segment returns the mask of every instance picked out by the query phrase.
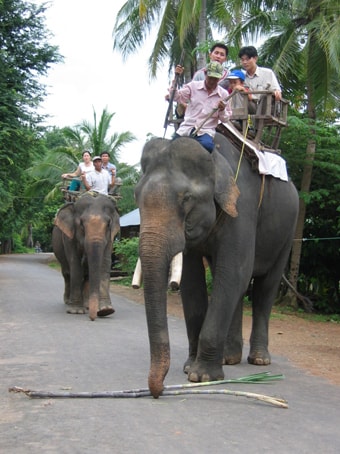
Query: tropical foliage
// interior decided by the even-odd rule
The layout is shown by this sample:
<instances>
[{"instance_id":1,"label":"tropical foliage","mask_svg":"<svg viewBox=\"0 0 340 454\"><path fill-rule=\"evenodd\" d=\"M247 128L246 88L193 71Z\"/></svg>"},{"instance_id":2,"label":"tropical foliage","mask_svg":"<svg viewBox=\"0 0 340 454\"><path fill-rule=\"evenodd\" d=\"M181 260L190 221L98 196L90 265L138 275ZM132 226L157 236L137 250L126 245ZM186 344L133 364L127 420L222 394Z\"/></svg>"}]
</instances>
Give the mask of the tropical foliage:
<instances>
[{"instance_id":1,"label":"tropical foliage","mask_svg":"<svg viewBox=\"0 0 340 454\"><path fill-rule=\"evenodd\" d=\"M35 110L45 95L45 87L40 81L42 76L46 74L51 65L61 60L58 49L48 43L49 34L44 27L44 17L45 7L21 0L0 1L0 157L0 238L2 250L12 246L10 240L13 232L20 232L41 200L35 199L27 199L24 194L25 187L29 184L29 178L25 169L41 151L41 146L39 142L39 124L41 119Z\"/></svg>"},{"instance_id":2,"label":"tropical foliage","mask_svg":"<svg viewBox=\"0 0 340 454\"><path fill-rule=\"evenodd\" d=\"M93 123L84 121L75 127L67 127L58 131L55 129L50 133L46 133L44 139L49 144L42 158L39 157L28 170L29 175L35 180L27 190L27 195L33 196L39 194L45 196L45 200L55 199L64 183L60 178L63 173L73 172L77 167L81 159L82 153L85 149L90 151L92 156L99 155L104 151L109 152L111 161L119 168L119 153L123 146L131 141L135 140L135 136L130 132L116 133L109 135L112 119L115 113L110 113L104 109L98 122L95 110L93 116Z\"/></svg>"},{"instance_id":3,"label":"tropical foliage","mask_svg":"<svg viewBox=\"0 0 340 454\"><path fill-rule=\"evenodd\" d=\"M198 67L202 67L206 61L206 55L213 40L213 27L219 30L224 30L228 29L233 19L231 14L226 9L221 7L221 1L197 0L151 0L129 0L123 6L117 16L113 32L114 42L113 47L121 52L125 59L143 45L150 34L156 29L155 43L149 59L150 77L156 77L158 69L166 63L169 65L169 73L172 73L174 67L181 59L182 50L186 51L183 63L185 68L185 79L190 79Z\"/></svg>"},{"instance_id":4,"label":"tropical foliage","mask_svg":"<svg viewBox=\"0 0 340 454\"><path fill-rule=\"evenodd\" d=\"M50 239L54 216L63 201L60 189L62 173L75 170L81 158L81 152L85 147L98 154L105 149L110 152L112 159L117 165L119 172L119 153L124 145L134 140L133 134L128 131L111 135L109 131L114 114L104 109L99 119L94 111L93 123L86 121L76 126L62 129L41 127L42 119L37 113L37 108L46 95L45 87L41 82L42 76L46 76L51 65L63 61L58 48L49 44L50 34L44 25L46 6L19 0L7 0L4 2L0 1L0 168L0 252L10 252L14 249L20 251L26 246L32 247L34 241L39 240L44 250L51 250ZM139 171L131 167L129 172L125 164L124 171L127 180L126 189L138 178L131 175ZM129 194L132 209L134 203Z\"/></svg>"},{"instance_id":5,"label":"tropical foliage","mask_svg":"<svg viewBox=\"0 0 340 454\"><path fill-rule=\"evenodd\" d=\"M231 48L230 56L236 66L237 47L262 40L259 63L274 68L284 88L284 96L290 99L292 118L289 128L296 139L295 148L299 149L299 165L293 178L300 191L301 201L297 228L293 247L289 274L293 287L297 288L300 268L313 261L307 259L309 246L302 251L303 238L307 234L318 238L320 233L315 226L328 223L325 218L320 217L320 208L325 207L324 213L334 228L328 231L331 239L339 238L339 207L336 196L331 201L327 198L332 192L329 186L330 180L337 186L337 177L339 173L339 130L331 126L339 116L339 103L340 47L338 38L340 31L340 12L338 3L331 0L258 1L220 0L168 0L158 1L137 0L126 2L117 17L114 30L114 47L121 50L125 57L136 51L152 28L156 26L158 33L149 61L151 75L156 76L158 65L168 58L170 63L169 71L179 61L180 49L185 48L187 56L184 65L190 69L187 79L196 68L200 57L199 52L211 42L214 29ZM339 276L331 269L333 262L328 259L327 272L317 276L316 267L313 273L321 286L331 288L340 311L339 292ZM339 259L339 243L332 249L335 261ZM294 168L297 154L291 156L290 168ZM304 279L304 288L310 288L311 279ZM288 148L284 142L282 147L289 156ZM321 177L327 170L328 180ZM313 209L313 204L317 200L316 213ZM331 154L331 166L326 164ZM323 188L316 188L322 182Z\"/></svg>"},{"instance_id":6,"label":"tropical foliage","mask_svg":"<svg viewBox=\"0 0 340 454\"><path fill-rule=\"evenodd\" d=\"M170 73L184 51L185 80L189 80L197 69L205 64L209 48L217 36L229 46L229 66L238 66L237 54L240 46L259 42L259 65L273 67L284 88L284 97L291 101L289 127L283 133L280 146L287 161L291 177L300 191L301 207L289 274L290 280L298 290L311 298L316 308L325 312L340 312L339 281L339 263L340 211L338 199L340 162L339 153L339 139L340 13L338 2L330 0L245 0L128 0L119 11L113 29L113 46L126 58L138 51L150 34L155 40L149 60L150 77L156 77L160 67L167 63ZM120 152L123 146L135 139L130 131L110 134L115 114L104 109L99 116L93 111L93 121L84 121L77 125L60 129L56 128L42 129L37 109L45 94L45 87L39 82L52 65L62 61L58 48L49 44L49 33L44 26L45 7L21 0L7 0L0 3L0 215L0 237L2 252L8 245L19 249L27 242L27 246L39 238L44 250L50 249L50 231L55 211L62 202L60 174L75 170L84 149L89 149L96 155L108 150L123 182L122 191L123 198L118 203L122 215L134 208L133 188L139 176L139 170L120 162Z\"/></svg>"}]
</instances>

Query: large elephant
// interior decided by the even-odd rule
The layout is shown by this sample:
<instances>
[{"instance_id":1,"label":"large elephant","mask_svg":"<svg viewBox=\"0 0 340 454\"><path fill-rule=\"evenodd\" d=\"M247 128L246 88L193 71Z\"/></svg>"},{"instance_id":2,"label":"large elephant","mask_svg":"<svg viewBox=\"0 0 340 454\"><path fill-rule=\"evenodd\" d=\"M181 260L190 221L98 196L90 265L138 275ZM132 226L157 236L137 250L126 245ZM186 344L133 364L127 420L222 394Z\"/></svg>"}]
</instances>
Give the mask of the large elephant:
<instances>
[{"instance_id":1,"label":"large elephant","mask_svg":"<svg viewBox=\"0 0 340 454\"><path fill-rule=\"evenodd\" d=\"M83 314L89 307L89 316L92 321L98 316L106 316L114 312L111 302L109 290L112 246L114 237L119 231L119 217L114 200L106 195L94 195L86 193L73 203L66 203L58 212L54 222L55 224L52 235L52 243L54 252L61 265L65 284L64 297L64 302L68 305L67 312L73 314Z\"/></svg>"},{"instance_id":2,"label":"large elephant","mask_svg":"<svg viewBox=\"0 0 340 454\"><path fill-rule=\"evenodd\" d=\"M253 277L253 321L248 362L264 366L271 361L268 349L268 326L271 309L290 250L294 233L298 209L298 194L293 184L270 176L262 177L229 141L222 134L216 134L216 148L211 155L192 138L181 138L171 141L164 139L151 139L144 147L141 160L142 176L136 187L135 193L141 217L139 254L141 262L151 357L149 377L149 387L153 396L157 397L162 393L164 379L170 364L170 352L166 310L166 303L169 271L174 257L183 251L183 267L180 288L189 344L189 356L183 367L190 381L198 382L222 379L224 375L222 365L239 363L242 357L242 300ZM203 257L207 258L213 277L212 295L208 303Z\"/></svg>"}]
</instances>

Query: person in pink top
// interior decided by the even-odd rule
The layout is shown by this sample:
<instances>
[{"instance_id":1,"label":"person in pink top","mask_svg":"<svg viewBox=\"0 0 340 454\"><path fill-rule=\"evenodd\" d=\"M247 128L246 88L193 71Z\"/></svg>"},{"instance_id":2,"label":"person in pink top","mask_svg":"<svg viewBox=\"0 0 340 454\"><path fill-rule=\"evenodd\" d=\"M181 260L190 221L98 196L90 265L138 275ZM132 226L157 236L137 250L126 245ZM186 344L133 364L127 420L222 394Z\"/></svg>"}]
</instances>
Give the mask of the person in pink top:
<instances>
[{"instance_id":1,"label":"person in pink top","mask_svg":"<svg viewBox=\"0 0 340 454\"><path fill-rule=\"evenodd\" d=\"M228 73L229 75L228 69L223 66L226 61L228 57L228 47L223 43L217 42L210 47L209 58L209 62L216 62L220 63L223 67L222 75L219 81L219 85L223 88L227 90L229 89L229 80L227 79ZM201 81L205 79L206 66L196 71L193 76L192 81ZM175 110L176 117L180 119L185 117L184 116L186 105L178 103ZM182 74L184 71L184 67L180 67L178 64L178 74Z\"/></svg>"},{"instance_id":2,"label":"person in pink top","mask_svg":"<svg viewBox=\"0 0 340 454\"><path fill-rule=\"evenodd\" d=\"M229 102L224 101L228 96L228 92L220 86L219 87L218 83L223 73L223 66L217 62L210 62L205 69L205 79L202 81L191 81L178 90L172 85L170 91L175 89L174 100L179 103L187 104L184 119L174 136L175 139L181 136L191 136L197 140L205 148L211 153L214 148L214 138L218 123L227 121L230 117L232 113ZM176 71L180 71L182 67L176 68Z\"/></svg>"}]
</instances>

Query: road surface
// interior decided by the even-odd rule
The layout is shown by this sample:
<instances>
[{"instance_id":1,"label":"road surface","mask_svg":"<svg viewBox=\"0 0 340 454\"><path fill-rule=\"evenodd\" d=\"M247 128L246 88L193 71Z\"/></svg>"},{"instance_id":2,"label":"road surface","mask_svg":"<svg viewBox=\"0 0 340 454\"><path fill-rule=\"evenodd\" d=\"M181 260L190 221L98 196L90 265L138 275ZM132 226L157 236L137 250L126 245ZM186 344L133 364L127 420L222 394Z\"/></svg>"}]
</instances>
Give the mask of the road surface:
<instances>
[{"instance_id":1,"label":"road surface","mask_svg":"<svg viewBox=\"0 0 340 454\"><path fill-rule=\"evenodd\" d=\"M327 454L340 453L340 389L291 365L284 357L273 356L271 365L264 369L274 373L283 373L286 379L269 385L223 385L230 389L280 396L288 400L289 408L283 409L242 397L215 395L192 395L171 397L127 399L32 399L23 394L8 393L8 388L15 386L36 390L86 392L123 390L147 386L149 351L144 307L124 298L111 294L116 313L111 316L91 322L86 315L68 315L62 302L63 282L60 272L46 264L50 254L41 253L30 255L0 255L0 452L8 454L46 453L79 454L135 453L158 454L226 453ZM186 358L187 346L184 321L173 317L169 317L172 362L165 384L187 383L181 366ZM240 377L264 370L246 363L246 351L241 365L224 367L228 378Z\"/></svg>"}]
</instances>

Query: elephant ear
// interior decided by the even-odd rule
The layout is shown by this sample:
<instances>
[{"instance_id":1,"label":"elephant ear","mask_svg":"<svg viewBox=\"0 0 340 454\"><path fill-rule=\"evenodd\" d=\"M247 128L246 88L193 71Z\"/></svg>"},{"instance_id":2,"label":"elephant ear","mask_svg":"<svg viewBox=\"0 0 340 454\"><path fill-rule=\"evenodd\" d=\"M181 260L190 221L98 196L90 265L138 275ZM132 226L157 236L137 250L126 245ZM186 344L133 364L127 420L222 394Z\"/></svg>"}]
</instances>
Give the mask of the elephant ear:
<instances>
[{"instance_id":1,"label":"elephant ear","mask_svg":"<svg viewBox=\"0 0 340 454\"><path fill-rule=\"evenodd\" d=\"M215 168L215 180L214 197L216 201L223 211L224 211L232 217L238 217L237 206L237 200L240 194L240 192L233 177L232 170L229 164L223 156L219 152L215 150L211 155L213 159Z\"/></svg>"},{"instance_id":2,"label":"elephant ear","mask_svg":"<svg viewBox=\"0 0 340 454\"><path fill-rule=\"evenodd\" d=\"M75 231L74 218L74 203L70 203L59 209L55 218L54 223L68 238L73 239Z\"/></svg>"},{"instance_id":3,"label":"elephant ear","mask_svg":"<svg viewBox=\"0 0 340 454\"><path fill-rule=\"evenodd\" d=\"M160 155L166 152L168 146L170 141L168 139L154 138L147 142L144 146L142 153L141 160L141 168L143 173L145 173L152 170L155 164L157 164L160 158Z\"/></svg>"},{"instance_id":4,"label":"elephant ear","mask_svg":"<svg viewBox=\"0 0 340 454\"><path fill-rule=\"evenodd\" d=\"M118 211L116 207L115 208L111 217L111 242L113 242L116 236L120 231L120 220Z\"/></svg>"}]
</instances>

